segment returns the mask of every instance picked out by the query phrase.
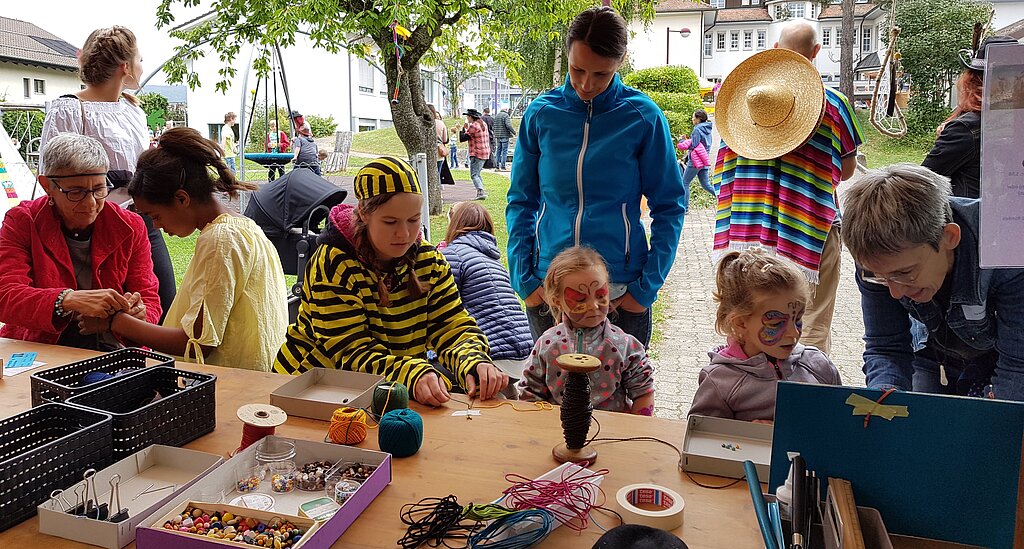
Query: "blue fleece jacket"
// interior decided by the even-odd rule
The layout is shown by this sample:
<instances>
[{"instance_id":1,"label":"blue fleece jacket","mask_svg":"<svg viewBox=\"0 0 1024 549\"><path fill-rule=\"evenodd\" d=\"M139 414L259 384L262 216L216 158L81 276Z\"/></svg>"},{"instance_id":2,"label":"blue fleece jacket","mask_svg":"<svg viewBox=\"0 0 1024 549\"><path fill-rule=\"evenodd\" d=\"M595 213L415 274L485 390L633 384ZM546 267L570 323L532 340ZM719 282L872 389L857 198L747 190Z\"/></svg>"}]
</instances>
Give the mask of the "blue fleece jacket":
<instances>
[{"instance_id":1,"label":"blue fleece jacket","mask_svg":"<svg viewBox=\"0 0 1024 549\"><path fill-rule=\"evenodd\" d=\"M651 306L673 263L683 223L685 193L674 151L675 144L665 116L648 96L623 84L617 74L607 89L589 102L580 99L567 77L563 86L542 95L530 103L520 127L506 212L509 266L513 288L524 299L540 286L551 260L564 248L585 244L597 250L607 263L612 282L626 284L630 295L643 306ZM640 196L647 197L653 221L649 243L640 221Z\"/></svg>"}]
</instances>

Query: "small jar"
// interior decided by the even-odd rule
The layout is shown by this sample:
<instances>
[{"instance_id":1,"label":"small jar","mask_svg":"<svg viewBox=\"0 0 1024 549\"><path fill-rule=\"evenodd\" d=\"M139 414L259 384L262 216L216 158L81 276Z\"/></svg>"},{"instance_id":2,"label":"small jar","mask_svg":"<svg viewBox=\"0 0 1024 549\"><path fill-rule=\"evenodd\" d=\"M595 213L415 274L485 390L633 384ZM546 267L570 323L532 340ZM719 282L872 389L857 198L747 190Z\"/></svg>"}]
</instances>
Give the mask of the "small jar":
<instances>
[{"instance_id":1,"label":"small jar","mask_svg":"<svg viewBox=\"0 0 1024 549\"><path fill-rule=\"evenodd\" d=\"M356 492L360 488L361 484L358 482L350 480L341 480L334 486L334 494L332 494L333 499L339 506L343 506Z\"/></svg>"},{"instance_id":2,"label":"small jar","mask_svg":"<svg viewBox=\"0 0 1024 549\"><path fill-rule=\"evenodd\" d=\"M274 437L264 437L258 444L255 453L256 461L258 465L266 465L273 462L286 461L290 461L294 460L296 453L295 446L292 441Z\"/></svg>"},{"instance_id":3,"label":"small jar","mask_svg":"<svg viewBox=\"0 0 1024 549\"><path fill-rule=\"evenodd\" d=\"M298 489L306 491L319 491L326 489L326 478L328 471L332 469L333 464L329 461L315 461L303 465L301 470L297 473L296 478Z\"/></svg>"},{"instance_id":4,"label":"small jar","mask_svg":"<svg viewBox=\"0 0 1024 549\"><path fill-rule=\"evenodd\" d=\"M265 474L265 468L262 466L254 465L250 462L245 464L239 465L236 469L236 492L243 494L252 492L258 489Z\"/></svg>"},{"instance_id":5,"label":"small jar","mask_svg":"<svg viewBox=\"0 0 1024 549\"><path fill-rule=\"evenodd\" d=\"M296 470L294 462L290 461L281 461L271 462L266 465L267 474L271 483L272 492L283 493L291 492L295 488L296 480Z\"/></svg>"}]
</instances>

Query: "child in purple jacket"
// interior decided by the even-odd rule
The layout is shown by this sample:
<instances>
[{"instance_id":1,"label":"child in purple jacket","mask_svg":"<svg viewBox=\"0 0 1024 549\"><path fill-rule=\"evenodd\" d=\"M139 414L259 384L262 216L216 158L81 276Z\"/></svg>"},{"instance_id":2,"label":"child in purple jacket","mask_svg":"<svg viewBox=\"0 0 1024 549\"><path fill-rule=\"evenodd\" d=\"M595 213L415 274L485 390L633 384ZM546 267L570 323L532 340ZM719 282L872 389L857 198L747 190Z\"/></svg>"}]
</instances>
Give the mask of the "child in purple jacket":
<instances>
[{"instance_id":1,"label":"child in purple jacket","mask_svg":"<svg viewBox=\"0 0 1024 549\"><path fill-rule=\"evenodd\" d=\"M768 423L774 420L777 381L784 380L833 385L841 384L839 373L830 359L817 349L799 344L804 310L809 296L805 277L791 261L770 254L758 247L740 252L731 252L723 257L717 268L717 287L714 298L717 303L716 330L727 337L727 344L713 349L709 352L711 363L700 371L698 385L689 413L699 415Z\"/></svg>"}]
</instances>

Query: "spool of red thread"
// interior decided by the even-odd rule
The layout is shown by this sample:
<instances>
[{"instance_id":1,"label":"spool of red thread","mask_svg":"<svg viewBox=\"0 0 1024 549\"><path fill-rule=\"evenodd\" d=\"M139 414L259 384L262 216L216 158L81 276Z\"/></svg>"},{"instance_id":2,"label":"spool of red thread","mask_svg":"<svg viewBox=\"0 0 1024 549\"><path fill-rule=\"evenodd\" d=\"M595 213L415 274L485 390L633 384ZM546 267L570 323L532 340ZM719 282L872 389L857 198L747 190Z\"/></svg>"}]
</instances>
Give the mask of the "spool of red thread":
<instances>
[{"instance_id":1,"label":"spool of red thread","mask_svg":"<svg viewBox=\"0 0 1024 549\"><path fill-rule=\"evenodd\" d=\"M244 450L249 446L257 442L266 436L274 434L276 427L284 423L287 419L287 415L281 408L268 404L255 403L244 405L237 410L237 417L244 423L240 445L232 454L233 455Z\"/></svg>"}]
</instances>

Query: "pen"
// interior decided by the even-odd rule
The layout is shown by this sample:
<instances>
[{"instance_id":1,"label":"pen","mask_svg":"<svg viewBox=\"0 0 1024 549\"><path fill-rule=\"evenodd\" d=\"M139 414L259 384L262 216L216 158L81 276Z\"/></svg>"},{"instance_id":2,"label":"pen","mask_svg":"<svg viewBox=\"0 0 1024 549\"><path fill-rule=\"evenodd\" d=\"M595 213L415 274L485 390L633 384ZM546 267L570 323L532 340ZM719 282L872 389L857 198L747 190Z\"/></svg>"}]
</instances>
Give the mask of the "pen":
<instances>
[{"instance_id":1,"label":"pen","mask_svg":"<svg viewBox=\"0 0 1024 549\"><path fill-rule=\"evenodd\" d=\"M806 519L807 492L806 483L806 465L802 456L798 455L793 457L793 470L792 523L792 542L789 549L803 549L804 545L804 534L806 527L805 523Z\"/></svg>"}]
</instances>

